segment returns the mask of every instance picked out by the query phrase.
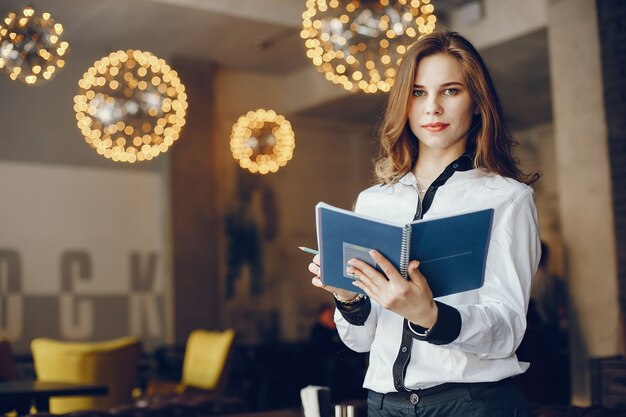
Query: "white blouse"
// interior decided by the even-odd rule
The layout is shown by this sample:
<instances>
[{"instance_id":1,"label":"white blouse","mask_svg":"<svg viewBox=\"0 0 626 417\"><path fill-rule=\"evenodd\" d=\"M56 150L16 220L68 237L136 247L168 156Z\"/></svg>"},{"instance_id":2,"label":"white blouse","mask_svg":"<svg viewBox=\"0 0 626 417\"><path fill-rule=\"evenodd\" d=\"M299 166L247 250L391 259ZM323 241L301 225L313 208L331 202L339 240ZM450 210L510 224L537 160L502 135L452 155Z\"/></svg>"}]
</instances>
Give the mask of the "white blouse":
<instances>
[{"instance_id":1,"label":"white blouse","mask_svg":"<svg viewBox=\"0 0 626 417\"><path fill-rule=\"evenodd\" d=\"M537 268L540 252L537 217L532 188L515 180L474 169L456 172L436 191L432 204L423 218L432 218L491 208L495 210L486 266L484 285L479 289L437 298L439 302L452 306L460 313L462 323L459 336L449 344L436 345L423 340L414 340L404 382L406 389L422 389L448 382L476 382L495 381L522 373L529 367L528 363L518 361L515 352L524 335L531 282ZM381 393L393 392L392 367L400 348L404 318L371 301L371 311L363 326L351 325L338 310L334 315L341 339L350 348L358 352L370 352L369 365L363 387ZM417 183L413 174L409 173L393 186L376 185L360 193L355 208L357 213L403 224L412 221L418 205Z\"/></svg>"}]
</instances>

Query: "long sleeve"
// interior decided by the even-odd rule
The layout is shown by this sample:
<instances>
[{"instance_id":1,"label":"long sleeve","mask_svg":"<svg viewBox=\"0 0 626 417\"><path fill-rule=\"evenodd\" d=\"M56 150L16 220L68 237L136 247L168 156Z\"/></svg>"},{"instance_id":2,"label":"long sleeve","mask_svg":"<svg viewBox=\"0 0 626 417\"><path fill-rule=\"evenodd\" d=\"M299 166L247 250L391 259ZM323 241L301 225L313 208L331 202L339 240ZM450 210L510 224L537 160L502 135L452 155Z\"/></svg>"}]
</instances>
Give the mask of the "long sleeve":
<instances>
[{"instance_id":1,"label":"long sleeve","mask_svg":"<svg viewBox=\"0 0 626 417\"><path fill-rule=\"evenodd\" d=\"M456 339L446 346L451 349L459 349L488 359L509 357L515 352L523 337L526 326L526 315L529 299L531 281L538 264L540 249L536 212L532 189L526 188L494 222L487 261L484 286L478 291L478 299L476 303L455 304L455 296L440 298L441 302L450 304L460 312L462 324L460 333Z\"/></svg>"},{"instance_id":2,"label":"long sleeve","mask_svg":"<svg viewBox=\"0 0 626 417\"><path fill-rule=\"evenodd\" d=\"M358 308L367 308L369 305L369 313L363 323L358 325L352 324L344 317L346 313L337 308L335 314L335 321L339 335L344 344L351 349L357 352L365 352L369 351L375 336L380 306L368 298L362 303L368 306L362 305ZM348 314L348 319L350 318Z\"/></svg>"}]
</instances>

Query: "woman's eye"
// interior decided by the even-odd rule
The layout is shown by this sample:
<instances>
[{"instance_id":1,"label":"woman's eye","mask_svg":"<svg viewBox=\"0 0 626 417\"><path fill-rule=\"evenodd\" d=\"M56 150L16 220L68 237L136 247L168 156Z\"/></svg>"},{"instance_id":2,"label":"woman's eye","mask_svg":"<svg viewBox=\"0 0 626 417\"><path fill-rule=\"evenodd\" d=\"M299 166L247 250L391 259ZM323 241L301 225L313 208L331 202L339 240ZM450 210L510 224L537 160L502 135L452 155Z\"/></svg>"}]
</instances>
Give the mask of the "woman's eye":
<instances>
[{"instance_id":1,"label":"woman's eye","mask_svg":"<svg viewBox=\"0 0 626 417\"><path fill-rule=\"evenodd\" d=\"M424 90L413 90L413 95L419 97L421 97L425 95L426 94Z\"/></svg>"},{"instance_id":2,"label":"woman's eye","mask_svg":"<svg viewBox=\"0 0 626 417\"><path fill-rule=\"evenodd\" d=\"M452 88L448 88L450 89L445 89L443 93L445 95L456 95L458 93L458 89Z\"/></svg>"}]
</instances>

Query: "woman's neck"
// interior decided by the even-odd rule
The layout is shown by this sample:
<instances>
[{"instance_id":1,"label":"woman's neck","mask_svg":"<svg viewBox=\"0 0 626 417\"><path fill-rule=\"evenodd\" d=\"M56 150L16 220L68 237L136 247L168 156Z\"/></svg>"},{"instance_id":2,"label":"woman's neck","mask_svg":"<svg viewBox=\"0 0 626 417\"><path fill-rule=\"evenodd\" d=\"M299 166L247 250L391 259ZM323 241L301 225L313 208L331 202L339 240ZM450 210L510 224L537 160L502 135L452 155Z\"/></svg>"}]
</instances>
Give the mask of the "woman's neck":
<instances>
[{"instance_id":1,"label":"woman's neck","mask_svg":"<svg viewBox=\"0 0 626 417\"><path fill-rule=\"evenodd\" d=\"M426 190L432 183L444 170L448 165L460 157L465 151L465 147L457 149L454 153L448 149L441 152L420 146L418 157L413 172L418 182L420 190Z\"/></svg>"}]
</instances>

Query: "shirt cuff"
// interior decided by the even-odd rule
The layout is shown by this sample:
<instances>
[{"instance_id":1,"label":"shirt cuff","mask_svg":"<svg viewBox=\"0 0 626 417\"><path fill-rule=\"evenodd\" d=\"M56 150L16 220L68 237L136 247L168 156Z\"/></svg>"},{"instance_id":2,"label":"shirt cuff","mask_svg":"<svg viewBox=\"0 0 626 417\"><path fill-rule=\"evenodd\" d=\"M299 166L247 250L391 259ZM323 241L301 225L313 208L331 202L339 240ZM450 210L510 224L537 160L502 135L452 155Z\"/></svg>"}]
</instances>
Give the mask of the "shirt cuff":
<instances>
[{"instance_id":1,"label":"shirt cuff","mask_svg":"<svg viewBox=\"0 0 626 417\"><path fill-rule=\"evenodd\" d=\"M411 335L416 339L437 345L444 345L452 342L460 335L462 320L459 311L453 307L435 300L438 308L438 315L437 320L433 327L429 330L410 322L408 326L411 331Z\"/></svg>"},{"instance_id":2,"label":"shirt cuff","mask_svg":"<svg viewBox=\"0 0 626 417\"><path fill-rule=\"evenodd\" d=\"M338 310L347 322L353 325L360 326L364 325L370 313L371 309L371 302L369 297L365 296L358 301L352 304L346 304L342 303L335 299L335 303Z\"/></svg>"}]
</instances>

